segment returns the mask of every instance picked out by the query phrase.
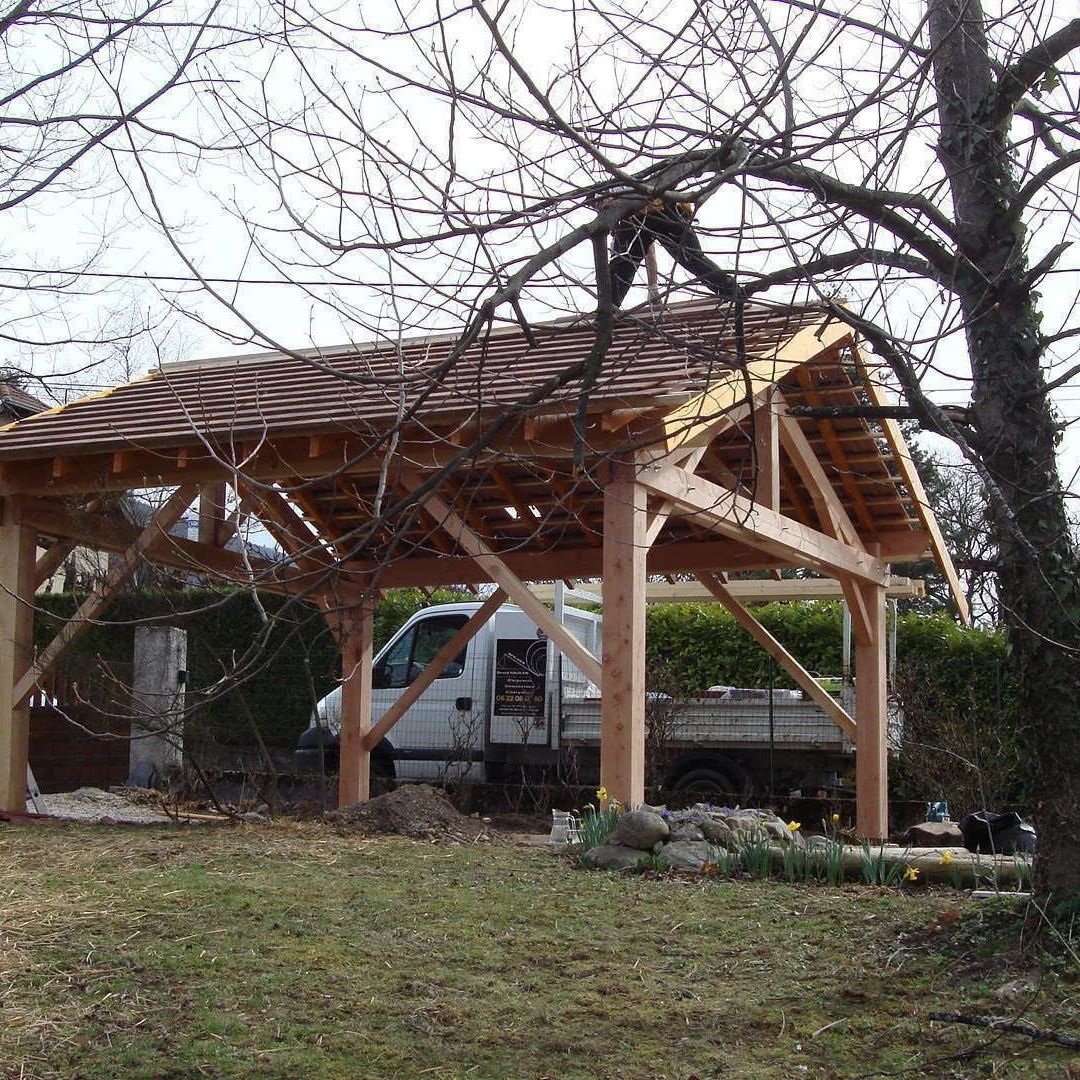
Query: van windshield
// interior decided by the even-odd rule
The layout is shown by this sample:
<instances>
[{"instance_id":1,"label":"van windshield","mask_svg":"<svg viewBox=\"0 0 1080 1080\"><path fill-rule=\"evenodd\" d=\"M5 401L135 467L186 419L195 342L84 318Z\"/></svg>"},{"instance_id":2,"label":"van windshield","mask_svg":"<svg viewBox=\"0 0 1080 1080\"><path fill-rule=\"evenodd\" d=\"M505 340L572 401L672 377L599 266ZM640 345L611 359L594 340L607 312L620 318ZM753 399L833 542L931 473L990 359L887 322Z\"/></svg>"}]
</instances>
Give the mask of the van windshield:
<instances>
[{"instance_id":1,"label":"van windshield","mask_svg":"<svg viewBox=\"0 0 1080 1080\"><path fill-rule=\"evenodd\" d=\"M469 619L464 612L435 616L419 621L394 643L373 671L372 686L376 689L403 688L414 680L439 651ZM444 669L439 678L457 678L464 672L467 646Z\"/></svg>"}]
</instances>

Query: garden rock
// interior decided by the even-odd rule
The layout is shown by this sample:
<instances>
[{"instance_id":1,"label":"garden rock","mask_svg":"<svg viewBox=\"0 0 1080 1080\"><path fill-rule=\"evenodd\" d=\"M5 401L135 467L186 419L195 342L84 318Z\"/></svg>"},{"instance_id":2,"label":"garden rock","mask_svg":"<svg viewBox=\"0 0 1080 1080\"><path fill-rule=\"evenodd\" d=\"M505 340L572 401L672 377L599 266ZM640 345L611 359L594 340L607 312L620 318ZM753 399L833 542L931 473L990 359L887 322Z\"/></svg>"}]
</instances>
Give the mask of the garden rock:
<instances>
[{"instance_id":1,"label":"garden rock","mask_svg":"<svg viewBox=\"0 0 1080 1080\"><path fill-rule=\"evenodd\" d=\"M640 852L649 852L657 842L666 840L670 834L669 825L659 813L651 810L639 809L623 814L608 839L608 846L620 846L636 849Z\"/></svg>"},{"instance_id":2,"label":"garden rock","mask_svg":"<svg viewBox=\"0 0 1080 1080\"><path fill-rule=\"evenodd\" d=\"M705 839L716 845L731 849L735 842L735 832L723 819L710 819L703 820L698 826Z\"/></svg>"},{"instance_id":3,"label":"garden rock","mask_svg":"<svg viewBox=\"0 0 1080 1080\"><path fill-rule=\"evenodd\" d=\"M722 859L723 853L715 846L705 841L676 840L664 846L659 855L659 861L671 869L699 871L707 864L715 864Z\"/></svg>"},{"instance_id":4,"label":"garden rock","mask_svg":"<svg viewBox=\"0 0 1080 1080\"><path fill-rule=\"evenodd\" d=\"M957 823L951 822L943 822L928 821L911 826L905 835L905 843L915 847L964 847L964 836Z\"/></svg>"},{"instance_id":5,"label":"garden rock","mask_svg":"<svg viewBox=\"0 0 1080 1080\"><path fill-rule=\"evenodd\" d=\"M703 829L696 824L690 823L684 823L671 830L670 842L687 841L701 841L706 839Z\"/></svg>"},{"instance_id":6,"label":"garden rock","mask_svg":"<svg viewBox=\"0 0 1080 1080\"><path fill-rule=\"evenodd\" d=\"M646 855L643 850L615 844L609 843L588 850L582 857L582 861L585 866L601 869L619 870L635 868Z\"/></svg>"}]
</instances>

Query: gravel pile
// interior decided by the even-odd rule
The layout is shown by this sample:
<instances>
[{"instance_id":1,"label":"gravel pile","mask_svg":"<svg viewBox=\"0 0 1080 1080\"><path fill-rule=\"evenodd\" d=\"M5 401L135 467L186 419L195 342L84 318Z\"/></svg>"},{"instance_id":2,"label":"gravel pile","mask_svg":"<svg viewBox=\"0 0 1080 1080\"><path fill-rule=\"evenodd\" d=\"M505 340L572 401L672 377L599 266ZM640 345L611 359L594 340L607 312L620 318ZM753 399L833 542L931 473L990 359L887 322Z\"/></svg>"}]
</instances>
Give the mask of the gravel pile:
<instances>
[{"instance_id":1,"label":"gravel pile","mask_svg":"<svg viewBox=\"0 0 1080 1080\"><path fill-rule=\"evenodd\" d=\"M131 795L94 788L84 787L72 792L41 795L38 800L42 813L64 820L108 824L164 824L173 820L159 808L139 799L145 799L146 793L132 791ZM33 810L32 804L28 803L28 809Z\"/></svg>"}]
</instances>

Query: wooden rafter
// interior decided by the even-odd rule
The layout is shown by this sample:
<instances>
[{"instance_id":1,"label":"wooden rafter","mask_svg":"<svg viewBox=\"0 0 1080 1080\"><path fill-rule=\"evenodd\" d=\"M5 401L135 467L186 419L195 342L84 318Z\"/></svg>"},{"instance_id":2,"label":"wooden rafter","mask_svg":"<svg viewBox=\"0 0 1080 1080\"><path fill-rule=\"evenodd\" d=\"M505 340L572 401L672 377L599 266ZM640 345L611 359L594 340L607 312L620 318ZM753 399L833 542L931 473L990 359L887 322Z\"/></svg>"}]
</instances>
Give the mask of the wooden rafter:
<instances>
[{"instance_id":1,"label":"wooden rafter","mask_svg":"<svg viewBox=\"0 0 1080 1080\"><path fill-rule=\"evenodd\" d=\"M85 601L34 661L15 686L12 704L17 708L33 689L39 678L50 671L62 654L105 608L109 602L128 581L138 565L142 556L167 538L169 529L179 520L198 494L198 486L188 484L176 490L139 534L134 543L125 551L121 560L93 588Z\"/></svg>"},{"instance_id":2,"label":"wooden rafter","mask_svg":"<svg viewBox=\"0 0 1080 1080\"><path fill-rule=\"evenodd\" d=\"M706 445L727 429L744 421L753 408L757 407L775 384L799 365L852 339L852 331L840 322L828 321L816 326L804 329L783 343L769 355L749 361L744 370L733 371L703 392L671 411L664 420L668 449Z\"/></svg>"}]
</instances>

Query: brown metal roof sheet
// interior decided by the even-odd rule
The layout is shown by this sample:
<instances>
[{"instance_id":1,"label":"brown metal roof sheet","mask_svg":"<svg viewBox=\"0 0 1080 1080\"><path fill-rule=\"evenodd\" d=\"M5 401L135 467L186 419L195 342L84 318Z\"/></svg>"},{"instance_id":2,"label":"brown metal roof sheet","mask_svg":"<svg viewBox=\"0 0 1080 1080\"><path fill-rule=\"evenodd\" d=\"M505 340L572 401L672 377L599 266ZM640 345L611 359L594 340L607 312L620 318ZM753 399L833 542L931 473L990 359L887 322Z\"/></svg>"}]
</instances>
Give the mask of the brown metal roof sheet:
<instances>
[{"instance_id":1,"label":"brown metal roof sheet","mask_svg":"<svg viewBox=\"0 0 1080 1080\"><path fill-rule=\"evenodd\" d=\"M499 411L517 403L587 355L595 335L590 317L531 327L532 345L521 328L507 327L491 334L450 365L453 337L407 339L398 346L371 344L287 354L274 353L173 365L128 384L25 419L0 430L0 458L90 454L135 447L181 446L203 439L216 443L286 434L315 434L344 429L376 433L391 428L402 410L414 409L425 422L446 422ZM629 312L620 318L589 401L606 407L683 399L701 390L732 365L736 354L733 305L709 299ZM825 319L821 308L748 305L745 312L746 354L766 355L800 330ZM580 392L580 379L570 380L551 397L572 399Z\"/></svg>"}]
</instances>

